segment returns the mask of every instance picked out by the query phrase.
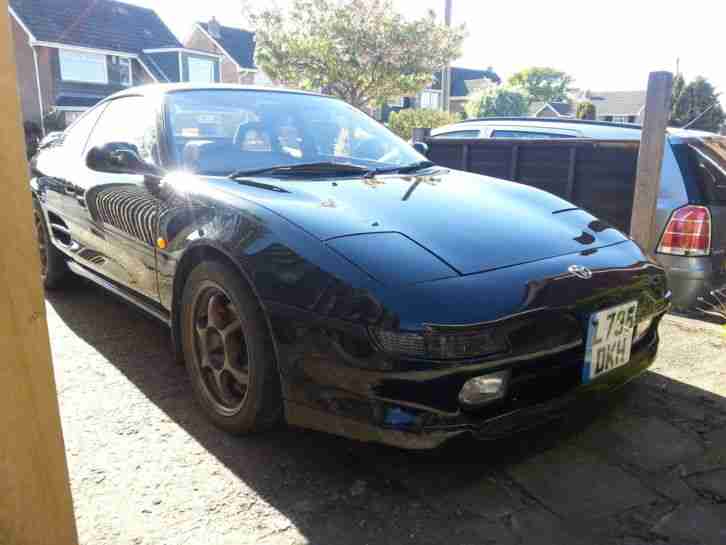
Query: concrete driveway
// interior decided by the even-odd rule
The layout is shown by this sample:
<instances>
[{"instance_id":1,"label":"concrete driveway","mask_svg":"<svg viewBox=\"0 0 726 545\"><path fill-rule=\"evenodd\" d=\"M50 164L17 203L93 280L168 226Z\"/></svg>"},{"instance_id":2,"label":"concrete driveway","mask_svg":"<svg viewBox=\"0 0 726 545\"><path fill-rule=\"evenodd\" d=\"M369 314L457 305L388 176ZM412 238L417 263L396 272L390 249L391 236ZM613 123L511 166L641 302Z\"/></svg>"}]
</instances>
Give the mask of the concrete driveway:
<instances>
[{"instance_id":1,"label":"concrete driveway","mask_svg":"<svg viewBox=\"0 0 726 545\"><path fill-rule=\"evenodd\" d=\"M48 296L48 319L80 540L84 544L197 544L202 545L262 543L369 544L402 543L461 544L726 544L726 340L718 327L669 316L661 327L663 339L659 360L653 370L602 406L584 407L567 420L503 441L482 444L464 439L434 453L414 453L358 443L318 433L286 428L260 436L233 438L212 427L196 410L184 369L171 360L165 327L98 289L81 284Z\"/></svg>"}]
</instances>

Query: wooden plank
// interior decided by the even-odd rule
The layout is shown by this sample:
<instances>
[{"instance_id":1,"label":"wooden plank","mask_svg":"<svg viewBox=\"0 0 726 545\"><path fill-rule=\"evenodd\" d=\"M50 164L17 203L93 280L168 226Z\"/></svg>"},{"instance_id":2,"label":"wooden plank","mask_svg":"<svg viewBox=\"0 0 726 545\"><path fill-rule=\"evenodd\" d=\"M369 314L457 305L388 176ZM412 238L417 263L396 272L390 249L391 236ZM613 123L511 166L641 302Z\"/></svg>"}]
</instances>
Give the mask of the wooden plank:
<instances>
[{"instance_id":1,"label":"wooden plank","mask_svg":"<svg viewBox=\"0 0 726 545\"><path fill-rule=\"evenodd\" d=\"M0 164L4 165L4 182L0 216L0 232L4 233L0 250L0 352L3 356L0 372L0 508L0 545L76 545L77 538L52 367L43 295L40 283L39 260L32 219L32 206L28 183L28 173L18 96L14 55L7 0L0 0L0 91L4 123L0 127Z\"/></svg>"},{"instance_id":2,"label":"wooden plank","mask_svg":"<svg viewBox=\"0 0 726 545\"><path fill-rule=\"evenodd\" d=\"M577 153L577 147L572 147L569 152L569 163L567 183L566 187L565 196L566 200L573 202L574 192L574 186L576 169Z\"/></svg>"},{"instance_id":3,"label":"wooden plank","mask_svg":"<svg viewBox=\"0 0 726 545\"><path fill-rule=\"evenodd\" d=\"M650 256L654 254L656 242L655 218L665 142L665 132L668 124L673 76L670 72L652 72L649 76L643 127L638 158L635 188L630 228L630 234Z\"/></svg>"},{"instance_id":4,"label":"wooden plank","mask_svg":"<svg viewBox=\"0 0 726 545\"><path fill-rule=\"evenodd\" d=\"M509 179L516 182L517 175L518 165L519 145L515 144L512 148L511 155L510 174Z\"/></svg>"}]
</instances>

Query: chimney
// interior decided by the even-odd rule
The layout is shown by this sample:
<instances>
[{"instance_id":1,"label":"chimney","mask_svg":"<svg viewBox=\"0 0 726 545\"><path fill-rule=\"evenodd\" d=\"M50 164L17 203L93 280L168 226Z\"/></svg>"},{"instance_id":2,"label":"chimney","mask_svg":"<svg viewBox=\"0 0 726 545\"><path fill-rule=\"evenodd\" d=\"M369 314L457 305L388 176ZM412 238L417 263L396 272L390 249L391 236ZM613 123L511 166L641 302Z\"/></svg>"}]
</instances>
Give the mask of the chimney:
<instances>
[{"instance_id":1,"label":"chimney","mask_svg":"<svg viewBox=\"0 0 726 545\"><path fill-rule=\"evenodd\" d=\"M213 16L208 23L208 31L211 36L216 39L221 38L221 31L219 23L214 16Z\"/></svg>"}]
</instances>

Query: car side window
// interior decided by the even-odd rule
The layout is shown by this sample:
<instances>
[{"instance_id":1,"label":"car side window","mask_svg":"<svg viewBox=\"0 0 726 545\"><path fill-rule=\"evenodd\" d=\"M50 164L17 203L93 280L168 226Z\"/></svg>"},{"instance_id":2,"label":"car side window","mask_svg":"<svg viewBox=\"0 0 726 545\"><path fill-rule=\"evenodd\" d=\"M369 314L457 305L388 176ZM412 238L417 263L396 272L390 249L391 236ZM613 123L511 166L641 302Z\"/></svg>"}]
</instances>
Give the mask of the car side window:
<instances>
[{"instance_id":1,"label":"car side window","mask_svg":"<svg viewBox=\"0 0 726 545\"><path fill-rule=\"evenodd\" d=\"M140 157L148 163L159 164L159 142L157 124L157 106L156 102L140 96L133 96L116 99L110 102L92 132L86 148L101 146L112 142L129 144L136 149Z\"/></svg>"},{"instance_id":2,"label":"car side window","mask_svg":"<svg viewBox=\"0 0 726 545\"><path fill-rule=\"evenodd\" d=\"M480 130L461 130L459 131L454 131L446 133L436 135L435 138L455 138L462 139L475 138L479 138L480 134Z\"/></svg>"},{"instance_id":3,"label":"car side window","mask_svg":"<svg viewBox=\"0 0 726 545\"><path fill-rule=\"evenodd\" d=\"M82 116L66 130L63 136L62 145L65 150L72 154L81 155L91 132L105 108L104 104L89 111Z\"/></svg>"},{"instance_id":4,"label":"car side window","mask_svg":"<svg viewBox=\"0 0 726 545\"><path fill-rule=\"evenodd\" d=\"M575 138L576 135L557 133L551 133L531 131L501 130L495 130L492 135L493 138L508 138L515 139L513 138L530 139L547 139L570 138Z\"/></svg>"}]
</instances>

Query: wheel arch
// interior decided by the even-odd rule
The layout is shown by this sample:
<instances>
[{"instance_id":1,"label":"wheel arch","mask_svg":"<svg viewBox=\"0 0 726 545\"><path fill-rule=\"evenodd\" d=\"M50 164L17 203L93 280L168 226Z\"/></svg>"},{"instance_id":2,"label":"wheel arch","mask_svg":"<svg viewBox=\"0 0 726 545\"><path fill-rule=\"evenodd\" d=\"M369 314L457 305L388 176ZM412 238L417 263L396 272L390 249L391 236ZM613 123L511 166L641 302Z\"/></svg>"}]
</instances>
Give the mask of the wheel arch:
<instances>
[{"instance_id":1,"label":"wheel arch","mask_svg":"<svg viewBox=\"0 0 726 545\"><path fill-rule=\"evenodd\" d=\"M232 256L223 248L209 241L205 241L189 247L182 256L175 270L172 292L171 307L171 324L172 340L175 357L180 363L183 358L183 350L181 342L180 317L182 292L189 274L198 263L213 260L230 266L235 270L239 272L242 280L259 305L262 311L273 348L278 374L280 374L279 355L278 345L267 309L264 303L256 289L249 273L239 261Z\"/></svg>"}]
</instances>

